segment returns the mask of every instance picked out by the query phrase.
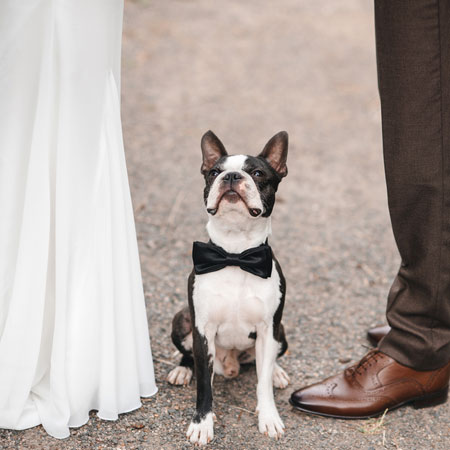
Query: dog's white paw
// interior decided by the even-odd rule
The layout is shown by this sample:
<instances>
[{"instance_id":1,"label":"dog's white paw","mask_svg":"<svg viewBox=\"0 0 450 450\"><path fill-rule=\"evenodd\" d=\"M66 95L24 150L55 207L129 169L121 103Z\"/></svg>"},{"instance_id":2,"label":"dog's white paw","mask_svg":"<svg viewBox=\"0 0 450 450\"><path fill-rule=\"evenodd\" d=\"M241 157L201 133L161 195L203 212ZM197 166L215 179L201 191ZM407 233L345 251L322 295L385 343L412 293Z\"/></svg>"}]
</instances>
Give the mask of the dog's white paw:
<instances>
[{"instance_id":1,"label":"dog's white paw","mask_svg":"<svg viewBox=\"0 0 450 450\"><path fill-rule=\"evenodd\" d=\"M267 435L270 437L278 440L284 433L284 429L285 427L276 409L274 410L260 411L258 417L259 431L263 434Z\"/></svg>"},{"instance_id":2,"label":"dog's white paw","mask_svg":"<svg viewBox=\"0 0 450 450\"><path fill-rule=\"evenodd\" d=\"M181 366L177 366L172 370L168 373L167 380L170 384L177 385L188 385L192 378L193 373L191 368Z\"/></svg>"},{"instance_id":3,"label":"dog's white paw","mask_svg":"<svg viewBox=\"0 0 450 450\"><path fill-rule=\"evenodd\" d=\"M286 372L277 364L276 363L273 372L272 381L273 379L273 386L277 388L282 389L286 388L290 382L290 379Z\"/></svg>"},{"instance_id":4,"label":"dog's white paw","mask_svg":"<svg viewBox=\"0 0 450 450\"><path fill-rule=\"evenodd\" d=\"M205 445L213 439L214 435L213 425L214 417L213 413L209 412L199 423L191 422L191 423L186 434L192 444Z\"/></svg>"}]
</instances>

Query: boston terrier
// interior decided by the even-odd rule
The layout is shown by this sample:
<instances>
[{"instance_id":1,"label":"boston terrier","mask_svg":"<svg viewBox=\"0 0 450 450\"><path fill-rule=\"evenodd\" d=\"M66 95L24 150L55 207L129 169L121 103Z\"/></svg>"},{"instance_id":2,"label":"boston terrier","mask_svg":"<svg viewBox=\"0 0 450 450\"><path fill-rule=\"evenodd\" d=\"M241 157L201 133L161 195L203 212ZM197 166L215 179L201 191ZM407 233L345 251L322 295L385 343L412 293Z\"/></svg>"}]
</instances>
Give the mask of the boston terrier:
<instances>
[{"instance_id":1,"label":"boston terrier","mask_svg":"<svg viewBox=\"0 0 450 450\"><path fill-rule=\"evenodd\" d=\"M201 171L205 179L204 200L209 219L206 227L210 238L208 243L194 242L193 251L194 268L188 279L188 306L174 316L172 327L172 341L182 355L181 363L167 375L169 383L178 385L189 384L194 368L197 381L197 401L196 410L186 435L193 444L205 445L213 438L212 383L214 372L232 379L238 375L240 364L256 361L257 381L257 412L260 432L277 439L284 433L284 425L278 413L273 396L273 387L286 388L290 378L275 360L287 350L287 343L281 322L286 290L286 283L280 266L268 244L268 238L271 233L271 216L279 183L287 174L288 133L280 132L271 138L258 156L233 155L229 156L222 143L213 132L209 131L201 139L203 160Z\"/></svg>"}]
</instances>

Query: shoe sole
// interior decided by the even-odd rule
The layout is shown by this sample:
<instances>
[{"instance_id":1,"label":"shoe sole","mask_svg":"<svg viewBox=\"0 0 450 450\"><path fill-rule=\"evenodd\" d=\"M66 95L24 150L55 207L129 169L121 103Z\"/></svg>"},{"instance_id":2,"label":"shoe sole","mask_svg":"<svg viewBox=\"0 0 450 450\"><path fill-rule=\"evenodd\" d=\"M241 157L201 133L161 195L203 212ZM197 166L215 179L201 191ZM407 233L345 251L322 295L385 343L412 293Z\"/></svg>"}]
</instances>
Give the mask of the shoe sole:
<instances>
[{"instance_id":1,"label":"shoe sole","mask_svg":"<svg viewBox=\"0 0 450 450\"><path fill-rule=\"evenodd\" d=\"M303 408L293 403L292 399L289 399L289 402L295 409L308 414L347 420L354 420L375 418L381 416L386 410L391 411L406 405L411 404L416 409L418 409L435 406L445 403L448 397L448 385L445 389L419 397L411 399L369 415L355 416L347 416L317 412Z\"/></svg>"}]
</instances>

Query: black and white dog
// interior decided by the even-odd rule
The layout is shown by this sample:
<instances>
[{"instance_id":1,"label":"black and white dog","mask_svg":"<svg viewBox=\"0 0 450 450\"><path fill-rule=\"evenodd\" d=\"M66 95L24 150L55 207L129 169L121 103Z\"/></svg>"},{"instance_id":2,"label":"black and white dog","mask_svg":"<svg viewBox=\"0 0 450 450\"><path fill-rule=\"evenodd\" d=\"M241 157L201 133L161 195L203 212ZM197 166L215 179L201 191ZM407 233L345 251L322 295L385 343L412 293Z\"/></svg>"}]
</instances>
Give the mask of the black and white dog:
<instances>
[{"instance_id":1,"label":"black and white dog","mask_svg":"<svg viewBox=\"0 0 450 450\"><path fill-rule=\"evenodd\" d=\"M229 156L220 140L209 130L201 140L203 159L201 171L205 178L204 200L209 217L207 228L210 238L210 243L194 243L193 253L194 267L188 281L189 307L176 314L172 327L172 340L182 355L181 364L169 373L168 382L180 385L189 383L194 365L197 382L197 408L187 433L192 443L203 445L213 439L212 384L213 372L229 378L238 376L240 364L256 360L257 377L257 404L259 431L276 439L284 433L284 425L278 413L273 396L273 385L283 389L290 383L287 375L275 360L286 351L287 345L281 321L285 298L286 284L280 266L267 243L271 230L271 215L278 186L282 178L287 175L288 134L281 132L272 137L257 157L241 155Z\"/></svg>"}]
</instances>

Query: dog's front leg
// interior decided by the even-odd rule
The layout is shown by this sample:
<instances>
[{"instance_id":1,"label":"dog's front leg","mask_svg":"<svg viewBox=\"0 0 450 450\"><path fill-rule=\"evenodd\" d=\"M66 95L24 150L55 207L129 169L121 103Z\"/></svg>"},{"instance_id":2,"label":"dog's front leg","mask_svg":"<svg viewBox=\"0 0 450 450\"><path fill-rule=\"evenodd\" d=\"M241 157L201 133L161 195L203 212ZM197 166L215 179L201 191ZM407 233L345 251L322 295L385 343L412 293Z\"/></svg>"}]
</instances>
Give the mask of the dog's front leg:
<instances>
[{"instance_id":1,"label":"dog's front leg","mask_svg":"<svg viewBox=\"0 0 450 450\"><path fill-rule=\"evenodd\" d=\"M274 401L272 377L274 369L278 346L276 341L273 336L273 326L265 324L257 328L257 337L255 345L257 375L258 379L257 390L257 406L259 427L259 431L264 434L268 434L271 437L277 439L284 433L284 425L279 415Z\"/></svg>"},{"instance_id":2,"label":"dog's front leg","mask_svg":"<svg viewBox=\"0 0 450 450\"><path fill-rule=\"evenodd\" d=\"M213 426L212 397L212 384L213 366L215 355L214 333L202 335L195 326L193 332L193 351L197 384L197 397L196 410L187 432L187 436L193 444L205 445L212 440L214 435Z\"/></svg>"}]
</instances>

